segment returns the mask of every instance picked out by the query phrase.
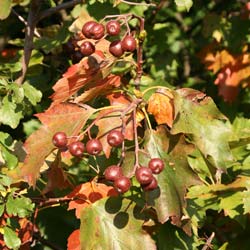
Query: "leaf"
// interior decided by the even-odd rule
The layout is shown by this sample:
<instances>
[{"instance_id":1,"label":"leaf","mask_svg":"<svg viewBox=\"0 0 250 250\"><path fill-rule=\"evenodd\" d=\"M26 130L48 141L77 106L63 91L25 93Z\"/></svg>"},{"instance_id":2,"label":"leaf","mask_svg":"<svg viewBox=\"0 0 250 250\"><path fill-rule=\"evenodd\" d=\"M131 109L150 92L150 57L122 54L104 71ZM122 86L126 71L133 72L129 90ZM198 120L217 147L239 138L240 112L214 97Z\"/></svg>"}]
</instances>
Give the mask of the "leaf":
<instances>
[{"instance_id":1,"label":"leaf","mask_svg":"<svg viewBox=\"0 0 250 250\"><path fill-rule=\"evenodd\" d=\"M68 236L67 250L81 250L80 241L80 230L78 229L76 230L75 230L71 233L69 237Z\"/></svg>"},{"instance_id":2,"label":"leaf","mask_svg":"<svg viewBox=\"0 0 250 250\"><path fill-rule=\"evenodd\" d=\"M193 1L191 0L175 0L176 5L179 7L185 7L186 10L189 11L193 4Z\"/></svg>"},{"instance_id":3,"label":"leaf","mask_svg":"<svg viewBox=\"0 0 250 250\"><path fill-rule=\"evenodd\" d=\"M59 131L63 131L69 136L73 136L77 135L90 117L96 110L87 105L82 108L76 105L72 104L63 103L61 104L54 105L44 112L36 115L42 123L43 125L29 137L26 141L24 145L27 155L25 159L24 163L20 170L21 172L20 174L29 184L34 186L39 175L40 169L43 164L45 159L51 152L55 148L52 142L52 138L55 133Z\"/></svg>"},{"instance_id":4,"label":"leaf","mask_svg":"<svg viewBox=\"0 0 250 250\"><path fill-rule=\"evenodd\" d=\"M27 82L25 82L22 86L24 90L25 97L29 100L32 105L34 106L39 102L41 101L42 95L41 91L38 90L31 85Z\"/></svg>"},{"instance_id":5,"label":"leaf","mask_svg":"<svg viewBox=\"0 0 250 250\"><path fill-rule=\"evenodd\" d=\"M2 104L0 108L0 123L2 123L9 126L14 129L15 128L17 127L20 121L20 120L23 116L21 106L16 104L7 96L5 96L2 101Z\"/></svg>"},{"instance_id":6,"label":"leaf","mask_svg":"<svg viewBox=\"0 0 250 250\"><path fill-rule=\"evenodd\" d=\"M197 176L188 165L187 157L194 149L192 145L186 143L183 135L171 136L164 126L159 126L156 131L152 130L146 132L144 148L150 155L148 159L145 159L145 156L140 158L140 164L146 166L150 158L159 158L163 160L165 167L162 173L156 176L160 188L149 192L146 197L148 198L148 204L154 207L157 213L158 220L162 223L166 222L171 216L172 220L172 223L181 226L181 218L183 214L183 209L185 206L185 202L184 198L187 187L200 183L200 181Z\"/></svg>"},{"instance_id":7,"label":"leaf","mask_svg":"<svg viewBox=\"0 0 250 250\"><path fill-rule=\"evenodd\" d=\"M120 250L135 249L156 250L156 246L154 242L151 238L142 228L144 220L136 219L136 214L141 212L140 208L136 206L136 204L127 199L117 198L102 199L87 207L82 212L81 217L80 236L81 250Z\"/></svg>"},{"instance_id":8,"label":"leaf","mask_svg":"<svg viewBox=\"0 0 250 250\"><path fill-rule=\"evenodd\" d=\"M110 100L110 105L114 107L114 108L99 113L99 117L105 115L105 113L113 111L112 113L104 117L96 122L96 126L97 125L99 130L97 136L100 140L102 144L103 148L103 150L107 158L111 157L110 156L111 148L112 148L107 142L107 137L108 133L114 129L122 129L122 122L121 115L122 113L131 103L127 96L123 94L119 93L115 93L117 94L111 94L106 97ZM127 114L124 118L124 122L126 123L125 130L125 139L130 140L134 139L133 138L133 124L131 120L131 116ZM116 105L117 107L116 109L115 107Z\"/></svg>"},{"instance_id":9,"label":"leaf","mask_svg":"<svg viewBox=\"0 0 250 250\"><path fill-rule=\"evenodd\" d=\"M4 229L4 241L7 247L11 249L19 249L20 245L21 245L21 241L18 237L16 233L10 228L7 226L5 226Z\"/></svg>"},{"instance_id":10,"label":"leaf","mask_svg":"<svg viewBox=\"0 0 250 250\"><path fill-rule=\"evenodd\" d=\"M75 209L76 209L75 213L77 218L80 218L81 213L83 209L89 206L93 203L100 199L104 198L108 196L114 196L118 194L114 188L101 183L96 183L94 179L93 181L78 185L71 193L66 196L68 198L74 198L74 200L69 202L68 210Z\"/></svg>"},{"instance_id":11,"label":"leaf","mask_svg":"<svg viewBox=\"0 0 250 250\"><path fill-rule=\"evenodd\" d=\"M158 125L162 124L166 124L170 127L172 127L173 119L174 115L173 98L171 92L164 89L158 89L156 93L152 94L148 101L148 109L147 109L149 113L153 114Z\"/></svg>"},{"instance_id":12,"label":"leaf","mask_svg":"<svg viewBox=\"0 0 250 250\"><path fill-rule=\"evenodd\" d=\"M33 210L34 206L34 205L29 198L23 197L24 196L14 198L13 196L8 196L8 199L6 203L6 210L9 215L12 215L17 216L23 218L29 216Z\"/></svg>"},{"instance_id":13,"label":"leaf","mask_svg":"<svg viewBox=\"0 0 250 250\"><path fill-rule=\"evenodd\" d=\"M0 143L0 153L2 156L6 164L9 169L14 169L17 165L18 164L18 160L16 156Z\"/></svg>"},{"instance_id":14,"label":"leaf","mask_svg":"<svg viewBox=\"0 0 250 250\"><path fill-rule=\"evenodd\" d=\"M95 53L88 57L86 57L80 61L80 63L74 65L69 68L67 72L63 76L63 78L59 79L52 89L55 91L51 97L55 104L60 103L65 101L74 94L84 87L88 90L97 86L100 82L104 82L109 79L108 76L112 69L112 65L114 64L115 59L110 58L108 59L104 58L103 54L96 51ZM102 80L106 78L106 80Z\"/></svg>"},{"instance_id":15,"label":"leaf","mask_svg":"<svg viewBox=\"0 0 250 250\"><path fill-rule=\"evenodd\" d=\"M177 90L174 94L175 118L171 132L173 134L183 133L190 136L191 141L202 153L207 160L216 168L225 171L229 164L233 163L233 157L229 147L229 139L232 133L231 125L227 118L218 110L212 99L201 92L186 88Z\"/></svg>"},{"instance_id":16,"label":"leaf","mask_svg":"<svg viewBox=\"0 0 250 250\"><path fill-rule=\"evenodd\" d=\"M11 8L12 0L1 0L0 16L0 20L6 19L9 15L11 11Z\"/></svg>"}]
</instances>

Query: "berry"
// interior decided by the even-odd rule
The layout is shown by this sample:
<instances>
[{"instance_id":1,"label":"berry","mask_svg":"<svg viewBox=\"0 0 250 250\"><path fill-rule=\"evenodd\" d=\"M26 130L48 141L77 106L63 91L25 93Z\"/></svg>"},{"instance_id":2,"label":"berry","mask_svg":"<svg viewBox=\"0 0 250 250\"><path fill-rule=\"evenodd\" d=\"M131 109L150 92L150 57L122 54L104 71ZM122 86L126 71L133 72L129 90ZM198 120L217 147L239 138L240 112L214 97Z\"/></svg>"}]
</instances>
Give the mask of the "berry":
<instances>
[{"instance_id":1,"label":"berry","mask_svg":"<svg viewBox=\"0 0 250 250\"><path fill-rule=\"evenodd\" d=\"M154 176L152 180L149 184L143 185L141 185L144 191L148 191L156 189L158 187L158 183L155 177Z\"/></svg>"},{"instance_id":2,"label":"berry","mask_svg":"<svg viewBox=\"0 0 250 250\"><path fill-rule=\"evenodd\" d=\"M63 45L63 49L65 50L67 54L72 54L75 50L76 44L71 38L67 43Z\"/></svg>"},{"instance_id":3,"label":"berry","mask_svg":"<svg viewBox=\"0 0 250 250\"><path fill-rule=\"evenodd\" d=\"M67 146L67 141L68 143L67 136L64 132L58 132L54 134L52 140L53 144L57 147L59 148L63 148Z\"/></svg>"},{"instance_id":4,"label":"berry","mask_svg":"<svg viewBox=\"0 0 250 250\"><path fill-rule=\"evenodd\" d=\"M151 170L153 174L159 174L164 168L164 163L161 159L157 158L153 158L149 161L148 166Z\"/></svg>"},{"instance_id":5,"label":"berry","mask_svg":"<svg viewBox=\"0 0 250 250\"><path fill-rule=\"evenodd\" d=\"M124 140L124 137L121 131L117 130L113 130L110 132L109 133L107 137L107 141L109 145L113 147L117 147L121 145Z\"/></svg>"},{"instance_id":6,"label":"berry","mask_svg":"<svg viewBox=\"0 0 250 250\"><path fill-rule=\"evenodd\" d=\"M250 2L247 2L245 5L246 10L249 11L250 11Z\"/></svg>"},{"instance_id":7,"label":"berry","mask_svg":"<svg viewBox=\"0 0 250 250\"><path fill-rule=\"evenodd\" d=\"M89 140L86 144L86 150L88 154L93 155L98 155L102 150L103 149L102 146L101 142L97 139L93 139Z\"/></svg>"},{"instance_id":8,"label":"berry","mask_svg":"<svg viewBox=\"0 0 250 250\"><path fill-rule=\"evenodd\" d=\"M81 53L85 56L88 56L94 53L95 51L95 47L92 43L88 41L85 41L81 44L80 49Z\"/></svg>"},{"instance_id":9,"label":"berry","mask_svg":"<svg viewBox=\"0 0 250 250\"><path fill-rule=\"evenodd\" d=\"M91 37L92 38L97 40L100 39L104 36L105 29L103 25L101 24L97 23L90 29Z\"/></svg>"},{"instance_id":10,"label":"berry","mask_svg":"<svg viewBox=\"0 0 250 250\"><path fill-rule=\"evenodd\" d=\"M111 43L109 47L109 51L113 56L118 57L122 56L124 52L122 46L121 42L120 40L116 40L112 42Z\"/></svg>"},{"instance_id":11,"label":"berry","mask_svg":"<svg viewBox=\"0 0 250 250\"><path fill-rule=\"evenodd\" d=\"M78 141L74 142L72 142L72 143L68 145L69 153L70 151L71 155L78 157L81 157L83 154L85 148L83 143Z\"/></svg>"},{"instance_id":12,"label":"berry","mask_svg":"<svg viewBox=\"0 0 250 250\"><path fill-rule=\"evenodd\" d=\"M148 184L152 181L153 177L151 169L150 169L146 167L139 167L141 168L137 168L135 172L136 179L137 179L139 183L143 185Z\"/></svg>"},{"instance_id":13,"label":"berry","mask_svg":"<svg viewBox=\"0 0 250 250\"><path fill-rule=\"evenodd\" d=\"M82 28L82 32L86 38L92 38L92 36L91 29L98 23L94 21L89 21L85 23Z\"/></svg>"},{"instance_id":14,"label":"berry","mask_svg":"<svg viewBox=\"0 0 250 250\"><path fill-rule=\"evenodd\" d=\"M120 32L120 24L119 22L115 20L113 20L109 21L106 25L106 29L108 34L112 36L118 35Z\"/></svg>"},{"instance_id":15,"label":"berry","mask_svg":"<svg viewBox=\"0 0 250 250\"><path fill-rule=\"evenodd\" d=\"M84 57L82 53L78 50L74 52L71 57L72 59L72 61L74 64L77 63Z\"/></svg>"},{"instance_id":16,"label":"berry","mask_svg":"<svg viewBox=\"0 0 250 250\"><path fill-rule=\"evenodd\" d=\"M107 167L104 173L105 179L109 181L114 181L118 178L122 176L123 176L122 169L122 168L116 165L112 165L108 167Z\"/></svg>"},{"instance_id":17,"label":"berry","mask_svg":"<svg viewBox=\"0 0 250 250\"><path fill-rule=\"evenodd\" d=\"M126 51L133 52L136 48L136 41L134 37L129 35L128 35L126 36L125 36L121 43L122 47L123 50Z\"/></svg>"},{"instance_id":18,"label":"berry","mask_svg":"<svg viewBox=\"0 0 250 250\"><path fill-rule=\"evenodd\" d=\"M122 177L117 178L114 183L114 187L116 188L118 192L123 193L127 192L130 188L131 186L131 182L129 178L125 176L120 176Z\"/></svg>"}]
</instances>

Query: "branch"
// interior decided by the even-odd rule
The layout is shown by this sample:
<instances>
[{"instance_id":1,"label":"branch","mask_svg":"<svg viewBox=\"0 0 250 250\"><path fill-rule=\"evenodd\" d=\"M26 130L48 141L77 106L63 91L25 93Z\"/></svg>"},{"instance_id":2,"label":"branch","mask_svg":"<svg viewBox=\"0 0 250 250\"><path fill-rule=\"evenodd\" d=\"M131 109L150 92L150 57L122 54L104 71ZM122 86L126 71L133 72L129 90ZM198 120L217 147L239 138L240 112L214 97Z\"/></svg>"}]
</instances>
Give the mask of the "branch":
<instances>
[{"instance_id":1,"label":"branch","mask_svg":"<svg viewBox=\"0 0 250 250\"><path fill-rule=\"evenodd\" d=\"M42 12L39 17L39 21L49 16L54 14L55 13L60 11L61 10L74 7L76 5L82 3L84 3L84 0L74 0L60 4L55 7L48 9Z\"/></svg>"},{"instance_id":2,"label":"branch","mask_svg":"<svg viewBox=\"0 0 250 250\"><path fill-rule=\"evenodd\" d=\"M210 248L211 248L211 243L214 237L215 237L215 233L213 231L212 233L208 239L207 240L205 244L202 249L202 250L206 250Z\"/></svg>"}]
</instances>

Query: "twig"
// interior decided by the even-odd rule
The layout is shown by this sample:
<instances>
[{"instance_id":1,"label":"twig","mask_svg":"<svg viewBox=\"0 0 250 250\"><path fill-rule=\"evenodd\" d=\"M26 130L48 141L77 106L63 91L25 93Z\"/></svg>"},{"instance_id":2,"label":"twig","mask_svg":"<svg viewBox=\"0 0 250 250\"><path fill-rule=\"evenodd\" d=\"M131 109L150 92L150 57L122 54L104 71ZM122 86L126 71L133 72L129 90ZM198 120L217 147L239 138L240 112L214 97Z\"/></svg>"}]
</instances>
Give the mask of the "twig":
<instances>
[{"instance_id":1,"label":"twig","mask_svg":"<svg viewBox=\"0 0 250 250\"><path fill-rule=\"evenodd\" d=\"M212 233L208 239L207 240L205 244L202 249L202 250L206 250L210 248L211 248L211 243L214 237L215 237L215 233L213 231Z\"/></svg>"},{"instance_id":2,"label":"twig","mask_svg":"<svg viewBox=\"0 0 250 250\"><path fill-rule=\"evenodd\" d=\"M64 9L71 8L78 4L86 2L83 0L73 0L71 1L70 1L60 4L55 7L48 9L42 12L39 16L39 21L49 16L55 14L53 13L59 12L59 11Z\"/></svg>"},{"instance_id":3,"label":"twig","mask_svg":"<svg viewBox=\"0 0 250 250\"><path fill-rule=\"evenodd\" d=\"M140 3L132 2L124 0L120 0L119 3L124 3L129 5L144 6L151 6L155 7L157 5L153 3Z\"/></svg>"}]
</instances>

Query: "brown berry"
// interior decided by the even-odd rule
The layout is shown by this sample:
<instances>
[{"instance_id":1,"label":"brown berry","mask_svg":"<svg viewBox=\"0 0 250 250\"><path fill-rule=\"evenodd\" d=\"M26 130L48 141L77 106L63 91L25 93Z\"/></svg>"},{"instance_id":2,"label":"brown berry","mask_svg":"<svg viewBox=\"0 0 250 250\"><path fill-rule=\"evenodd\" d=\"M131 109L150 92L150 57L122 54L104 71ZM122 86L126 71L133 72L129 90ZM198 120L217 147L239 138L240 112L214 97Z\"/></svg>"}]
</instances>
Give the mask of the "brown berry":
<instances>
[{"instance_id":1,"label":"brown berry","mask_svg":"<svg viewBox=\"0 0 250 250\"><path fill-rule=\"evenodd\" d=\"M124 52L123 48L122 47L121 41L120 40L116 40L112 42L111 42L109 47L109 51L113 56L118 57L122 56Z\"/></svg>"},{"instance_id":2,"label":"brown berry","mask_svg":"<svg viewBox=\"0 0 250 250\"><path fill-rule=\"evenodd\" d=\"M92 38L92 36L91 29L98 23L94 21L89 21L87 22L83 25L82 30L83 35L87 38Z\"/></svg>"},{"instance_id":3,"label":"brown berry","mask_svg":"<svg viewBox=\"0 0 250 250\"><path fill-rule=\"evenodd\" d=\"M120 23L118 21L114 20L110 20L106 25L106 29L108 34L112 36L118 35L120 32Z\"/></svg>"},{"instance_id":4,"label":"brown berry","mask_svg":"<svg viewBox=\"0 0 250 250\"><path fill-rule=\"evenodd\" d=\"M74 142L72 142L72 143L68 145L69 153L70 151L71 155L78 157L81 157L82 156L85 149L85 147L83 143L78 141Z\"/></svg>"},{"instance_id":5,"label":"brown berry","mask_svg":"<svg viewBox=\"0 0 250 250\"><path fill-rule=\"evenodd\" d=\"M104 173L105 179L109 181L114 181L118 178L122 176L123 176L122 169L122 168L116 165L112 165L108 167L107 167Z\"/></svg>"},{"instance_id":6,"label":"brown berry","mask_svg":"<svg viewBox=\"0 0 250 250\"><path fill-rule=\"evenodd\" d=\"M148 166L151 170L153 174L159 174L164 168L164 162L159 158L153 158L149 161Z\"/></svg>"},{"instance_id":7,"label":"brown berry","mask_svg":"<svg viewBox=\"0 0 250 250\"><path fill-rule=\"evenodd\" d=\"M96 40L99 40L100 39L104 36L105 30L104 26L101 24L98 23L96 24L92 27L90 31L91 35L91 39L92 38Z\"/></svg>"},{"instance_id":8,"label":"brown berry","mask_svg":"<svg viewBox=\"0 0 250 250\"><path fill-rule=\"evenodd\" d=\"M153 177L151 182L149 184L141 185L144 191L150 191L156 189L158 187L158 183L155 177Z\"/></svg>"},{"instance_id":9,"label":"brown berry","mask_svg":"<svg viewBox=\"0 0 250 250\"><path fill-rule=\"evenodd\" d=\"M153 177L153 175L151 169L150 169L146 167L140 167L138 168L137 168L135 172L135 176L139 183L143 185L148 184L152 181Z\"/></svg>"},{"instance_id":10,"label":"brown berry","mask_svg":"<svg viewBox=\"0 0 250 250\"><path fill-rule=\"evenodd\" d=\"M114 130L110 131L107 137L107 141L109 145L113 147L117 147L121 145L124 140L124 136L121 131L117 130Z\"/></svg>"},{"instance_id":11,"label":"brown berry","mask_svg":"<svg viewBox=\"0 0 250 250\"><path fill-rule=\"evenodd\" d=\"M114 187L116 188L118 192L123 193L127 192L130 188L131 186L131 182L129 178L125 176L120 176L122 177L117 178L114 183Z\"/></svg>"},{"instance_id":12,"label":"brown berry","mask_svg":"<svg viewBox=\"0 0 250 250\"><path fill-rule=\"evenodd\" d=\"M99 152L101 152L103 148L101 142L97 139L93 139L89 140L86 144L86 150L88 154L93 155L97 155L101 153Z\"/></svg>"},{"instance_id":13,"label":"brown berry","mask_svg":"<svg viewBox=\"0 0 250 250\"><path fill-rule=\"evenodd\" d=\"M80 49L81 53L85 56L88 56L94 53L95 51L95 47L92 43L88 41L85 41L81 44Z\"/></svg>"},{"instance_id":14,"label":"brown berry","mask_svg":"<svg viewBox=\"0 0 250 250\"><path fill-rule=\"evenodd\" d=\"M67 146L67 142L68 142L66 133L62 132L58 132L54 134L52 139L52 143L57 147L59 148L63 148Z\"/></svg>"},{"instance_id":15,"label":"brown berry","mask_svg":"<svg viewBox=\"0 0 250 250\"><path fill-rule=\"evenodd\" d=\"M133 52L136 48L136 41L134 37L130 35L128 35L124 37L121 43L122 47L122 48L124 51Z\"/></svg>"}]
</instances>

